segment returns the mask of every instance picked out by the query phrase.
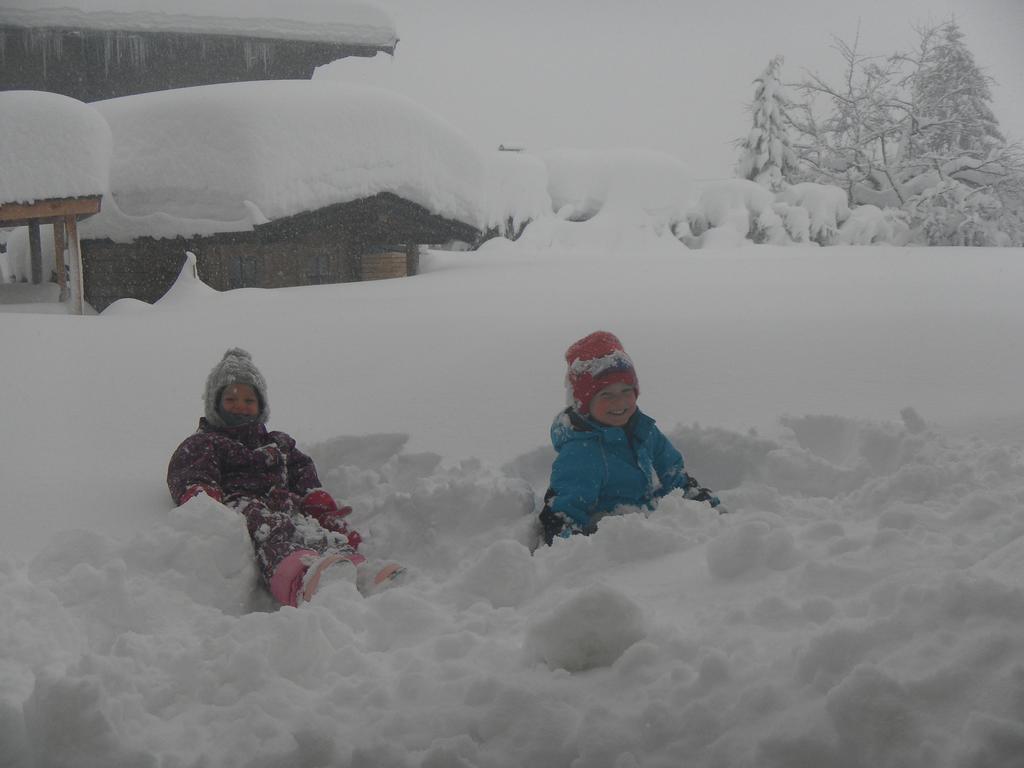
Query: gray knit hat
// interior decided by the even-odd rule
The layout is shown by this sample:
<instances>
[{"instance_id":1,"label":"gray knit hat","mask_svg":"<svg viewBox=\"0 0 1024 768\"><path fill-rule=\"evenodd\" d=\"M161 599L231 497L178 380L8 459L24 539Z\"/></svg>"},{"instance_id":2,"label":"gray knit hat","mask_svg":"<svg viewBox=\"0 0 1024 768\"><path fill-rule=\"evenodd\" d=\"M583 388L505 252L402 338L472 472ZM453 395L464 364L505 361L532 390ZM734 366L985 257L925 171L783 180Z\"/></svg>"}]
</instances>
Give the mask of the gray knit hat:
<instances>
[{"instance_id":1,"label":"gray knit hat","mask_svg":"<svg viewBox=\"0 0 1024 768\"><path fill-rule=\"evenodd\" d=\"M231 348L225 352L223 358L211 371L207 379L204 396L206 420L213 425L222 428L226 425L218 410L219 401L224 388L234 383L250 385L256 391L260 404L260 412L257 418L257 423L266 423L270 412L266 383L262 375L252 361L250 353L240 348Z\"/></svg>"}]
</instances>

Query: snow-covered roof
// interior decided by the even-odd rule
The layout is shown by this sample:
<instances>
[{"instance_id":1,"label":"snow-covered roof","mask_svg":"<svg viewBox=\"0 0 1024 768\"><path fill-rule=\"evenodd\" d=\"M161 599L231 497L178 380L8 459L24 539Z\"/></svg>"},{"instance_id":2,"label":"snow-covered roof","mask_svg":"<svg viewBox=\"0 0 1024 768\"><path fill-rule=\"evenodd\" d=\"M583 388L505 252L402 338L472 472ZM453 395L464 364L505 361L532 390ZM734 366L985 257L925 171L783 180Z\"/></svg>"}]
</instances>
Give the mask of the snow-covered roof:
<instances>
[{"instance_id":1,"label":"snow-covered roof","mask_svg":"<svg viewBox=\"0 0 1024 768\"><path fill-rule=\"evenodd\" d=\"M259 224L387 192L422 206L431 213L477 227L485 219L480 198L484 182L484 164L478 152L461 134L431 112L400 95L375 88L325 81L263 81L221 84L150 93L97 102L92 105L110 124L114 145L110 176L113 203L82 227L83 237L107 237L122 241L141 236L172 237L247 230Z\"/></svg>"},{"instance_id":2,"label":"snow-covered roof","mask_svg":"<svg viewBox=\"0 0 1024 768\"><path fill-rule=\"evenodd\" d=\"M550 197L556 210L563 210L563 215L586 218L593 215L610 203L636 206L659 219L671 220L680 218L694 196L692 177L682 162L672 156L659 152L629 148L598 151L573 149L551 150L541 155L547 167Z\"/></svg>"},{"instance_id":3,"label":"snow-covered roof","mask_svg":"<svg viewBox=\"0 0 1024 768\"><path fill-rule=\"evenodd\" d=\"M503 234L511 234L509 224L513 231L530 220L535 220L552 214L552 203L548 188L548 179L546 167L540 158L525 153L501 151L486 154L485 216L486 229L496 228Z\"/></svg>"},{"instance_id":4,"label":"snow-covered roof","mask_svg":"<svg viewBox=\"0 0 1024 768\"><path fill-rule=\"evenodd\" d=\"M45 199L101 195L106 192L111 151L111 134L107 123L93 108L72 98L52 93L32 91L0 91L0 203L27 203Z\"/></svg>"},{"instance_id":5,"label":"snow-covered roof","mask_svg":"<svg viewBox=\"0 0 1024 768\"><path fill-rule=\"evenodd\" d=\"M394 22L387 12L369 3L338 0L0 0L0 23L20 27L67 27L110 31L196 33L351 44L393 49L398 39Z\"/></svg>"}]
</instances>

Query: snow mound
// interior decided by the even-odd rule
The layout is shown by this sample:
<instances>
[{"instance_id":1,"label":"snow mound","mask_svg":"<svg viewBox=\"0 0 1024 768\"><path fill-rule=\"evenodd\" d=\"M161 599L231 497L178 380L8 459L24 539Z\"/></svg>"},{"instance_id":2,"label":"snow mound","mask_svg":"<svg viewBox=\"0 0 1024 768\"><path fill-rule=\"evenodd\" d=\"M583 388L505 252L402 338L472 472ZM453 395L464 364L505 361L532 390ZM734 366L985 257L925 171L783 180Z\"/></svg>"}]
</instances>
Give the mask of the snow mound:
<instances>
[{"instance_id":1,"label":"snow mound","mask_svg":"<svg viewBox=\"0 0 1024 768\"><path fill-rule=\"evenodd\" d=\"M610 201L643 211L652 219L651 226L660 231L682 218L694 195L692 178L681 161L669 155L648 150L628 149L593 151L564 149L546 152L541 155L547 168L550 195L555 209L562 218L580 220L593 217Z\"/></svg>"},{"instance_id":2,"label":"snow mound","mask_svg":"<svg viewBox=\"0 0 1024 768\"><path fill-rule=\"evenodd\" d=\"M367 553L412 565L411 581L363 600L353 589L324 590L323 599L298 609L276 608L256 586L251 551L240 516L207 498L155 513L147 532L121 544L91 532L64 532L24 567L0 560L4 688L0 692L0 734L15 763L143 764L164 761L313 766L389 760L388 764L625 765L697 763L903 765L1012 764L1018 753L1015 721L1024 653L1015 639L1024 628L1024 590L1017 577L1024 533L1018 512L1024 467L1019 450L940 437L910 408L899 423L875 423L825 415L788 417L777 440L694 426L675 431L697 472L722 480L727 516L671 493L652 511L604 518L595 534L536 549L535 496L525 480L472 461L447 466L434 454L405 452L406 435L339 436L310 447L330 490L355 505L351 523L367 535ZM528 475L536 458L532 452L507 466Z\"/></svg>"},{"instance_id":3,"label":"snow mound","mask_svg":"<svg viewBox=\"0 0 1024 768\"><path fill-rule=\"evenodd\" d=\"M175 281L163 296L154 305L165 309L177 309L218 296L220 292L203 282L199 277L198 272L196 255L190 251L185 253L185 261Z\"/></svg>"},{"instance_id":4,"label":"snow mound","mask_svg":"<svg viewBox=\"0 0 1024 768\"><path fill-rule=\"evenodd\" d=\"M606 585L595 585L583 589L567 598L545 615L531 622L526 631L524 652L528 661L541 662L553 669L564 669L571 672L578 672L612 665L630 647L645 636L643 610L634 600Z\"/></svg>"}]
</instances>

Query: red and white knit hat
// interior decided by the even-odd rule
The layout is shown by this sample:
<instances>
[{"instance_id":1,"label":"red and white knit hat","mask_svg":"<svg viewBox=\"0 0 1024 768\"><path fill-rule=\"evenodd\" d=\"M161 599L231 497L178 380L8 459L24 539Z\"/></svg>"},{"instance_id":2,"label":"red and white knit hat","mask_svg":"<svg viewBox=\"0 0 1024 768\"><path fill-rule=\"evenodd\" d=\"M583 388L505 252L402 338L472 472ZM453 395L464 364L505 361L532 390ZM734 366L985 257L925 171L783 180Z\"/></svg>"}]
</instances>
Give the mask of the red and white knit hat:
<instances>
[{"instance_id":1,"label":"red and white knit hat","mask_svg":"<svg viewBox=\"0 0 1024 768\"><path fill-rule=\"evenodd\" d=\"M596 331L572 344L565 355L568 366L566 378L567 401L580 415L587 415L593 398L602 389L614 383L625 383L631 385L639 393L638 382L633 362L615 335L605 331Z\"/></svg>"}]
</instances>

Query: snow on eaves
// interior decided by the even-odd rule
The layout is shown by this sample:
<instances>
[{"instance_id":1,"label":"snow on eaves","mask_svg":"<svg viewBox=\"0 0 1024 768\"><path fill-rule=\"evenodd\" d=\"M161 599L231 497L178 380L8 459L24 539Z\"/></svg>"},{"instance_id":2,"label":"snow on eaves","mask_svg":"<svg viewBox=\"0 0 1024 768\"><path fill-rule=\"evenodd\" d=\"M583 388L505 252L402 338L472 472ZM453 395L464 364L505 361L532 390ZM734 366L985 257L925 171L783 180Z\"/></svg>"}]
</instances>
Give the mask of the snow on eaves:
<instances>
[{"instance_id":1,"label":"snow on eaves","mask_svg":"<svg viewBox=\"0 0 1024 768\"><path fill-rule=\"evenodd\" d=\"M129 32L199 33L357 45L393 50L398 40L395 24L388 13L370 3L339 0L0 0L0 23L18 27L62 27Z\"/></svg>"},{"instance_id":2,"label":"snow on eaves","mask_svg":"<svg viewBox=\"0 0 1024 768\"><path fill-rule=\"evenodd\" d=\"M547 167L550 195L555 209L565 218L589 218L610 204L634 206L647 212L658 222L670 222L681 218L695 196L692 177L683 163L671 155L648 150L624 148L607 150L560 149L544 152L541 156Z\"/></svg>"},{"instance_id":3,"label":"snow on eaves","mask_svg":"<svg viewBox=\"0 0 1024 768\"><path fill-rule=\"evenodd\" d=\"M111 151L111 134L108 125L92 107L74 99L54 93L31 91L2 91L0 95L0 203L27 203L45 199L101 195L106 192Z\"/></svg>"},{"instance_id":4,"label":"snow on eaves","mask_svg":"<svg viewBox=\"0 0 1024 768\"><path fill-rule=\"evenodd\" d=\"M484 184L484 163L476 149L451 126L421 106L398 94L369 87L323 81L263 81L212 85L150 93L97 102L92 105L110 123L114 146L109 182L114 204L84 224L82 236L126 241L140 236L173 237L252 229L254 225L388 192L424 207L429 212L479 228L487 216L481 211L480 192Z\"/></svg>"}]
</instances>

